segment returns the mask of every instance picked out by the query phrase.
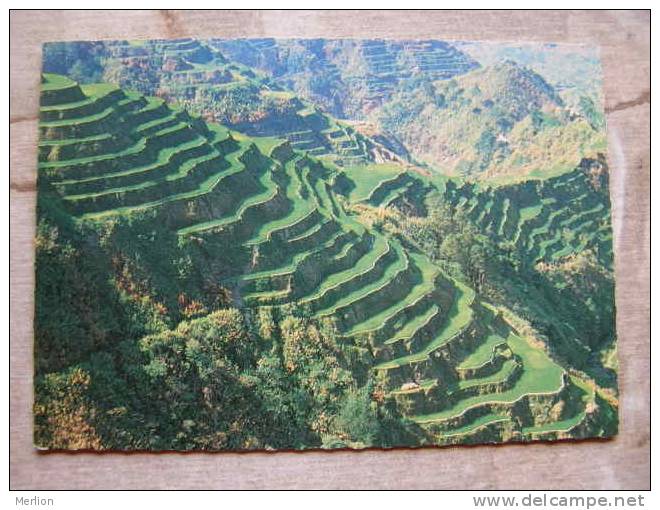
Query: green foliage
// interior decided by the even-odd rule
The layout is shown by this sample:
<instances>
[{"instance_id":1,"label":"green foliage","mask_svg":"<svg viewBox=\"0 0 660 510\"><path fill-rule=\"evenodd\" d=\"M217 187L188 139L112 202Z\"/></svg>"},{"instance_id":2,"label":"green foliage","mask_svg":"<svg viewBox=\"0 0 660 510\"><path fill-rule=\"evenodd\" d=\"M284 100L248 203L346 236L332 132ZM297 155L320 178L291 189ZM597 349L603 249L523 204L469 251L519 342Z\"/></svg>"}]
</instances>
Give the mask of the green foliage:
<instances>
[{"instance_id":1,"label":"green foliage","mask_svg":"<svg viewBox=\"0 0 660 510\"><path fill-rule=\"evenodd\" d=\"M103 447L103 443L94 427L93 422L97 414L93 403L89 397L88 390L90 383L90 377L87 372L79 368L74 368L58 374L51 374L37 381L36 390L36 398L34 407L35 423L34 442L38 445L46 445L54 449L99 449Z\"/></svg>"},{"instance_id":2,"label":"green foliage","mask_svg":"<svg viewBox=\"0 0 660 510\"><path fill-rule=\"evenodd\" d=\"M43 71L46 72L62 74L70 77L74 80L83 83L94 83L102 81L103 71L103 67L101 62L102 44L94 42L52 42L43 45Z\"/></svg>"},{"instance_id":3,"label":"green foliage","mask_svg":"<svg viewBox=\"0 0 660 510\"><path fill-rule=\"evenodd\" d=\"M282 321L284 357L279 356L276 348L268 351L266 339L250 334L243 316L236 308L213 312L202 319L180 323L176 329L145 337L138 342L123 342L111 351L96 353L86 362L59 374L40 376L37 381L36 426L35 441L48 447L104 449L127 448L178 449L207 449L321 446L320 435L334 434L364 445L374 444L380 424L368 387L356 391L352 376L340 363L341 358L328 331L290 316Z\"/></svg>"},{"instance_id":4,"label":"green foliage","mask_svg":"<svg viewBox=\"0 0 660 510\"><path fill-rule=\"evenodd\" d=\"M380 424L377 413L377 404L372 400L371 395L372 388L368 385L360 389L348 392L341 404L337 419L336 427L350 442L368 446L372 446L378 444L380 439Z\"/></svg>"},{"instance_id":5,"label":"green foliage","mask_svg":"<svg viewBox=\"0 0 660 510\"><path fill-rule=\"evenodd\" d=\"M495 273L497 268L492 240L481 234L467 218L464 211L454 212L448 204L437 198L429 205L429 215L424 218L408 218L401 223L402 231L410 240L450 273L459 278L465 278L478 289L482 289L487 272Z\"/></svg>"},{"instance_id":6,"label":"green foliage","mask_svg":"<svg viewBox=\"0 0 660 510\"><path fill-rule=\"evenodd\" d=\"M123 335L132 326L116 321L116 311L121 301L119 294L107 284L107 276L110 270L103 260L82 252L75 244L71 233L65 228L55 226L50 218L42 217L38 225L36 243L35 342L36 361L35 372L40 373L62 369L108 344L114 337Z\"/></svg>"}]
</instances>

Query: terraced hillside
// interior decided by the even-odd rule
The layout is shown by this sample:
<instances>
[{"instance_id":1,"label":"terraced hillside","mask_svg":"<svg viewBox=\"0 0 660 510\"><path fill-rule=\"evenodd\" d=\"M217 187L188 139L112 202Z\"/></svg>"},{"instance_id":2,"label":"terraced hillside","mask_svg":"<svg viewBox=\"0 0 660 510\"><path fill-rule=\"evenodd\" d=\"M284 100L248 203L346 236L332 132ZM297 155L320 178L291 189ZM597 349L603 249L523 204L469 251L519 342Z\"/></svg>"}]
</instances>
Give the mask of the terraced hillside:
<instances>
[{"instance_id":1,"label":"terraced hillside","mask_svg":"<svg viewBox=\"0 0 660 510\"><path fill-rule=\"evenodd\" d=\"M528 264L553 263L568 256L590 249L594 250L603 266L611 268L613 259L609 189L604 159L601 154L600 159L584 159L576 169L560 176L544 180L531 180L520 184L502 187L481 186L469 183L456 186L452 180L445 189L445 199L457 211L464 214L483 232L496 242L510 244Z\"/></svg>"},{"instance_id":2,"label":"terraced hillside","mask_svg":"<svg viewBox=\"0 0 660 510\"><path fill-rule=\"evenodd\" d=\"M480 64L459 48L484 56L489 52L480 44L454 44L438 41L331 40L299 40L260 39L256 40L218 40L211 43L231 58L267 73L273 82L319 105L337 117L353 122L362 132L377 139L382 133L391 147L403 146L412 160L442 173L500 182L559 175L577 166L583 157L593 158L605 149L604 118L599 95L592 90L599 82L598 61L586 61L570 51L558 50L559 58L548 50L548 61L544 62L542 49L533 53L518 52L505 45L492 45L502 50L495 55L520 57L519 61L491 56ZM576 84L585 82L584 71L588 71L590 87L574 86L557 78L561 75ZM551 83L532 69L549 71L553 79Z\"/></svg>"},{"instance_id":3,"label":"terraced hillside","mask_svg":"<svg viewBox=\"0 0 660 510\"><path fill-rule=\"evenodd\" d=\"M63 230L72 228L110 258L116 284L122 288L125 301L167 325L154 327L163 337L140 339L143 349L165 349L179 333L200 331L203 323L185 321L232 305L245 314L248 323L265 314L277 323L266 329L281 331L283 341L274 343L273 356L283 356L288 372L297 373L293 353L305 352L304 342L320 333L287 336L290 325L303 319L333 332L341 360L330 369L313 369L330 376L334 386L346 370L352 392L368 388L365 412L396 417L412 439L370 440L374 446L538 439L612 434L602 423L613 409L590 378L557 364L511 314L491 304L469 286L444 270L405 238L361 222L346 206L357 203L381 207L392 205L409 191L432 184L408 173L390 169L351 177L358 169L339 172L293 142L267 137L252 137L191 115L184 109L110 85L79 85L64 76L45 74L42 82L39 179L41 215ZM549 206L560 201L560 186L588 190L591 166L551 184L478 192L469 186L447 185L445 194L455 208L464 208L475 223L503 239L514 237L515 246L534 260L554 259L593 244L607 250L605 222L597 241L585 226L602 220L603 205L588 197L572 203L581 213ZM108 332L88 354L92 368L108 361L95 350L111 353L109 358L128 355L116 335ZM179 72L198 72L193 62L209 56L192 43L163 44L166 53L184 54L191 68ZM176 352L200 366L197 378L228 363L207 366L197 340ZM158 381L168 366L158 352L144 371ZM330 444L327 424L321 415L311 428L318 444ZM200 407L212 406L213 391L195 378ZM265 361L236 378L245 389L266 365ZM339 446L365 446L339 424ZM189 433L195 422L174 425L178 441ZM119 406L102 409L95 416L126 416ZM328 355L310 354L305 363L316 368ZM176 383L169 398L188 402ZM578 233L564 244L563 226ZM160 297L160 303L144 296L147 288ZM318 389L320 399L333 393L326 387ZM67 368L52 361L50 372ZM38 293L49 290L38 278ZM136 331L126 331L123 340L134 338ZM38 317L46 313L38 301ZM125 448L137 447L127 438ZM127 45L121 52L138 51Z\"/></svg>"},{"instance_id":4,"label":"terraced hillside","mask_svg":"<svg viewBox=\"0 0 660 510\"><path fill-rule=\"evenodd\" d=\"M285 90L266 75L239 63L230 61L221 53L202 41L190 39L129 42L125 41L109 41L96 49L98 64L103 70L104 80L176 103L190 111L202 115L205 119L218 122L253 136L272 136L289 140L295 148L342 165L361 164L366 162L401 159L405 154L399 155L357 132L349 125L338 121L312 104ZM45 59L45 70L59 67L61 55L55 51L52 59Z\"/></svg>"},{"instance_id":5,"label":"terraced hillside","mask_svg":"<svg viewBox=\"0 0 660 510\"><path fill-rule=\"evenodd\" d=\"M333 40L311 39L243 39L203 41L185 39L174 41L160 41L54 44L45 57L45 69L66 74L81 67L102 80L181 104L188 110L252 136L271 136L288 139L296 147L348 167L368 163L412 163L440 173L499 183L556 176L571 170L584 158L592 158L605 151L604 114L593 84L598 84L598 62L562 50L560 62L550 60L544 64L539 53L512 52L499 45L495 55L520 57L521 61L498 60L478 45L460 45L437 41ZM581 62L592 79L590 87L574 86L557 78L566 66L566 80L584 84ZM482 66L458 47L484 55L486 65ZM548 71L553 79L549 81L532 69Z\"/></svg>"},{"instance_id":6,"label":"terraced hillside","mask_svg":"<svg viewBox=\"0 0 660 510\"><path fill-rule=\"evenodd\" d=\"M435 188L424 175L418 173L414 167L408 167L397 164L372 164L343 168L333 181L333 188L335 192L345 197L350 205L360 204L383 209L394 208L416 216L422 215L426 213L425 199Z\"/></svg>"},{"instance_id":7,"label":"terraced hillside","mask_svg":"<svg viewBox=\"0 0 660 510\"><path fill-rule=\"evenodd\" d=\"M341 118L361 119L365 117L370 111L386 102L394 92L412 78L420 78L428 81L445 80L467 72L478 67L478 63L448 43L437 41L335 40L305 39L235 39L211 41L213 45L233 60L266 71L278 83L321 105L328 111ZM306 61L305 66L297 65L300 60Z\"/></svg>"}]
</instances>

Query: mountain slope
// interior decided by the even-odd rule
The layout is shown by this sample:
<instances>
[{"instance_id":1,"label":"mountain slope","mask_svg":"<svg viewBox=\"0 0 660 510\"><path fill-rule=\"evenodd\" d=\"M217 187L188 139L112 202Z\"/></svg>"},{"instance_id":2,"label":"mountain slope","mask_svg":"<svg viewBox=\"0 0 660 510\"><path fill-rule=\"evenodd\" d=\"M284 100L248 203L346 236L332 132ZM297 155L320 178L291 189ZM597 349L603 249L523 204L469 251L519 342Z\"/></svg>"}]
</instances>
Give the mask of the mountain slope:
<instances>
[{"instance_id":1,"label":"mountain slope","mask_svg":"<svg viewBox=\"0 0 660 510\"><path fill-rule=\"evenodd\" d=\"M383 136L391 148L403 146L412 158L443 174L465 176L497 183L510 182L529 177L537 178L558 175L576 167L583 158L595 158L605 147L604 123L597 97L555 79L556 89L535 72L510 60L499 60L491 56L484 68L459 48L465 48L478 56L480 47L431 41L413 42L409 41L299 40L264 39L260 40L216 40L211 43L235 60L264 71L274 82L320 105L326 110L353 123L358 130L375 138ZM557 62L539 68L551 70L554 78L558 77ZM571 69L573 80L582 84L579 69ZM586 70L592 71L592 62L585 60Z\"/></svg>"},{"instance_id":2,"label":"mountain slope","mask_svg":"<svg viewBox=\"0 0 660 510\"><path fill-rule=\"evenodd\" d=\"M558 94L538 74L509 61L494 66L477 70L448 81L403 89L380 111L377 123L395 134L417 158L428 162L448 173L483 179L515 180L528 176L556 175L577 166L583 157L593 157L605 147L604 133L590 124L589 120L566 108Z\"/></svg>"},{"instance_id":3,"label":"mountain slope","mask_svg":"<svg viewBox=\"0 0 660 510\"><path fill-rule=\"evenodd\" d=\"M190 39L171 41L115 41L94 44L92 58L86 43L65 46L78 48L78 61L75 51L67 50L67 69L74 70L81 66L91 66L98 70L94 76L102 75L104 80L149 95L156 95L170 102L175 102L208 120L218 122L254 136L273 136L290 140L294 147L307 151L316 156L324 156L341 165L407 159L406 151L398 146L386 146L356 132L351 126L337 121L311 104L285 90L264 74L238 63L227 60L224 55L203 42ZM45 54L44 70L62 69L61 55L56 42Z\"/></svg>"},{"instance_id":4,"label":"mountain slope","mask_svg":"<svg viewBox=\"0 0 660 510\"><path fill-rule=\"evenodd\" d=\"M437 41L399 41L342 39L338 40L310 39L242 39L220 40L210 42L233 60L264 71L285 88L289 89L321 106L327 111L340 118L365 120L370 111L386 102L401 84L412 76L432 80L448 79L478 67L478 63L448 43Z\"/></svg>"},{"instance_id":5,"label":"mountain slope","mask_svg":"<svg viewBox=\"0 0 660 510\"><path fill-rule=\"evenodd\" d=\"M78 85L65 77L45 74L41 101L36 325L37 367L36 443L44 447L196 449L334 446L354 447L536 439L614 433L602 423L612 408L589 378L569 371L550 358L513 315L489 303L474 289L447 272L408 240L364 219L334 190L342 173L282 140L250 137L217 124L208 123L157 98L141 96L110 85ZM366 185L360 207L377 209L396 187L416 184L408 174L394 174ZM69 411L88 426L89 437L68 437L66 416ZM458 203L463 190L452 188ZM103 283L101 294L93 279Z\"/></svg>"},{"instance_id":6,"label":"mountain slope","mask_svg":"<svg viewBox=\"0 0 660 510\"><path fill-rule=\"evenodd\" d=\"M564 102L577 109L581 98L588 98L597 104L602 104L602 74L598 48L588 46L553 44L520 43L515 45L495 43L476 43L464 42L456 44L457 48L466 53L485 66L491 66L505 60L513 60L543 76L561 95Z\"/></svg>"}]
</instances>

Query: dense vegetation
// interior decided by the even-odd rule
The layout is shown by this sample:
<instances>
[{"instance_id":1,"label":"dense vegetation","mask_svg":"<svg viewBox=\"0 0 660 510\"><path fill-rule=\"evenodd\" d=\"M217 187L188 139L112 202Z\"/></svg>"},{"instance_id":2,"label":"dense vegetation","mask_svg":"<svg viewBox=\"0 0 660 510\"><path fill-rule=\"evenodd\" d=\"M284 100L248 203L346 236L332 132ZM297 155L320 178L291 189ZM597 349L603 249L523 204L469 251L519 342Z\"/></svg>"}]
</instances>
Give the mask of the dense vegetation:
<instances>
[{"instance_id":1,"label":"dense vegetation","mask_svg":"<svg viewBox=\"0 0 660 510\"><path fill-rule=\"evenodd\" d=\"M314 72L321 81L313 88L322 96L325 63L295 59L309 51L320 57L331 49L335 63L350 55L355 42L291 42L287 51L269 41L206 44L186 40L138 43L58 44L46 47L45 68L96 83L78 83L60 74L43 74L41 103L35 340L35 443L49 449L228 449L393 446L608 436L617 432L617 405L611 233L607 165L602 154L561 162L569 168L513 183L501 179L478 183L439 175L367 137L287 91L299 82L278 66ZM550 103L560 108L562 100L542 78L507 62L502 83L500 70L485 70L447 44L363 43L372 65L387 66L382 47L397 54L397 74L413 67L408 56L438 79L488 77L481 87L499 113L522 125ZM291 134L299 116L316 118L309 129L316 136L365 144L354 160L340 150L343 144L307 145ZM245 43L260 48L256 55L278 50L278 59L248 61L253 66L273 65L273 77L234 62ZM527 97L506 88L513 81L526 82ZM481 127L497 129L499 116L492 116ZM487 140L473 155L487 158ZM599 111L591 102L592 121ZM501 162L496 148L489 157ZM436 87L455 87L449 80Z\"/></svg>"}]
</instances>

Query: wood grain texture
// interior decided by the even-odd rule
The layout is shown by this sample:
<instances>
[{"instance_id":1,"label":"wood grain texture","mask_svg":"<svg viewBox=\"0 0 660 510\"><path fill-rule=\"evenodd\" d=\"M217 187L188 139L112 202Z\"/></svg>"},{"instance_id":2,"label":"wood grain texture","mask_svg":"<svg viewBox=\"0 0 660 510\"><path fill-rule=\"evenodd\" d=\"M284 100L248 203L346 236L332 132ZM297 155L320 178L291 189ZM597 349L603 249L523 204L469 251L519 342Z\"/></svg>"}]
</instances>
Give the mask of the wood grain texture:
<instances>
[{"instance_id":1,"label":"wood grain texture","mask_svg":"<svg viewBox=\"0 0 660 510\"><path fill-rule=\"evenodd\" d=\"M650 13L642 11L559 11L555 12L459 11L342 11L253 12L249 11L111 11L13 11L10 16L10 148L10 299L11 305L10 366L10 486L14 489L319 488L542 489L649 489L650 485ZM608 131L615 248L617 316L620 365L620 435L613 440L494 446L294 453L146 454L39 453L32 448L32 339L35 196L38 93L42 41L196 37L332 37L528 41L589 44L601 46Z\"/></svg>"}]
</instances>

